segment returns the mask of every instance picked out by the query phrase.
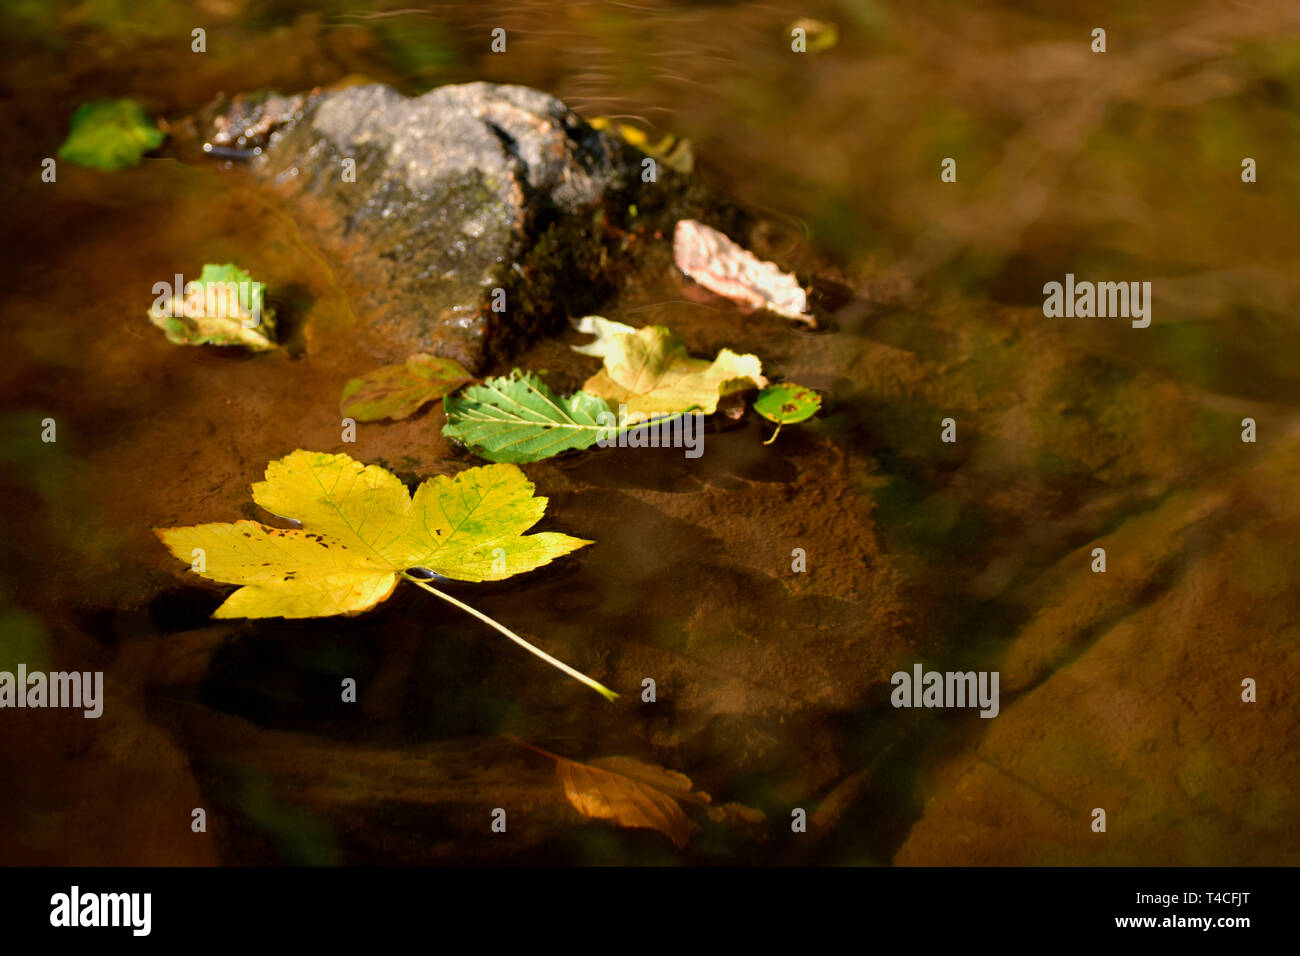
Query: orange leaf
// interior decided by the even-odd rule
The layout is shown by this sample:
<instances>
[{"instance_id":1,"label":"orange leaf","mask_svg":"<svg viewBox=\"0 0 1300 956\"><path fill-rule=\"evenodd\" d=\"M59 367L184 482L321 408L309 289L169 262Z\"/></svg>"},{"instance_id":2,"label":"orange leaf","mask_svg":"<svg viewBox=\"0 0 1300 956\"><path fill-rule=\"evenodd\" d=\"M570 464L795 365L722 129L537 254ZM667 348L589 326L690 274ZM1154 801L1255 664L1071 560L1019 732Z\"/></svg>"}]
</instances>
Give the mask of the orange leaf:
<instances>
[{"instance_id":1,"label":"orange leaf","mask_svg":"<svg viewBox=\"0 0 1300 956\"><path fill-rule=\"evenodd\" d=\"M616 757L585 764L557 757L557 775L572 806L585 816L612 821L626 827L654 829L667 835L679 848L684 847L698 828L686 815L678 800L704 805L710 802L708 794L691 792L692 782L685 775L646 764L629 757Z\"/></svg>"}]
</instances>

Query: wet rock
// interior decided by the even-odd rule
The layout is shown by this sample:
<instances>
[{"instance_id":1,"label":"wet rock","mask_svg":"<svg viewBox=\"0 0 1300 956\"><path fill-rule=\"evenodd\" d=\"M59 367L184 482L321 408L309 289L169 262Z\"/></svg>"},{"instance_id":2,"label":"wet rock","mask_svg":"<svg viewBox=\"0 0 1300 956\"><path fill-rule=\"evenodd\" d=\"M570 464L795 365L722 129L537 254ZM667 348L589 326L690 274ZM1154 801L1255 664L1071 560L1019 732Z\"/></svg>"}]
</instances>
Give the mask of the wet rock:
<instances>
[{"instance_id":1,"label":"wet rock","mask_svg":"<svg viewBox=\"0 0 1300 956\"><path fill-rule=\"evenodd\" d=\"M593 129L554 97L525 87L478 83L439 87L412 99L387 86L370 85L291 96L261 94L219 100L178 128L181 154L244 162L256 177L290 194L345 269L365 348L380 358L396 362L419 350L453 357L476 372L524 342L561 328L567 310L576 314L608 290L602 245L603 207L632 182L639 153Z\"/></svg>"}]
</instances>

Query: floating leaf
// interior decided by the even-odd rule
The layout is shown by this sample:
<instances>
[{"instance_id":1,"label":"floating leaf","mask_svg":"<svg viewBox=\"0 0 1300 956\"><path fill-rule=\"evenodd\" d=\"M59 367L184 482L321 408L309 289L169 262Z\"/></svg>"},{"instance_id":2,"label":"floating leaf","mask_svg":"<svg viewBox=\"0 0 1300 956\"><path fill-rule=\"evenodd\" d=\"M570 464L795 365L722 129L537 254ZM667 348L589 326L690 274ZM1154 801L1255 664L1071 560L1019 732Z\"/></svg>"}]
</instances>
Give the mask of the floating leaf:
<instances>
[{"instance_id":1,"label":"floating leaf","mask_svg":"<svg viewBox=\"0 0 1300 956\"><path fill-rule=\"evenodd\" d=\"M158 147L166 137L141 105L128 99L90 101L79 106L70 120L68 136L58 151L58 157L73 163L100 170L113 171L138 165L142 155Z\"/></svg>"},{"instance_id":2,"label":"floating leaf","mask_svg":"<svg viewBox=\"0 0 1300 956\"><path fill-rule=\"evenodd\" d=\"M674 233L674 258L679 269L702 286L749 309L764 308L775 313L815 327L817 321L807 311L807 294L793 274L782 272L774 263L762 261L717 230L695 220L678 220Z\"/></svg>"},{"instance_id":3,"label":"floating leaf","mask_svg":"<svg viewBox=\"0 0 1300 956\"><path fill-rule=\"evenodd\" d=\"M612 420L607 404L600 398L585 391L566 397L558 396L535 375L515 369L509 376L491 378L443 398L447 421L442 434L462 442L490 461L520 463L537 461L570 449L584 449L611 433L608 423L598 420L600 415Z\"/></svg>"},{"instance_id":4,"label":"floating leaf","mask_svg":"<svg viewBox=\"0 0 1300 956\"><path fill-rule=\"evenodd\" d=\"M805 387L792 383L780 383L766 387L760 391L755 400L754 409L765 418L775 423L782 424L802 422L813 416L820 407L822 399L818 393Z\"/></svg>"},{"instance_id":5,"label":"floating leaf","mask_svg":"<svg viewBox=\"0 0 1300 956\"><path fill-rule=\"evenodd\" d=\"M596 336L594 341L573 350L602 359L605 366L584 384L584 390L617 405L627 405L627 421L633 423L663 415L670 415L694 409L705 415L714 413L720 397L766 384L758 357L723 349L712 362L691 357L682 343L664 326L651 326L638 329L594 315L572 322L579 331Z\"/></svg>"},{"instance_id":6,"label":"floating leaf","mask_svg":"<svg viewBox=\"0 0 1300 956\"><path fill-rule=\"evenodd\" d=\"M591 818L611 820L625 827L654 829L667 835L677 847L684 847L698 828L686 815L677 799L691 796L692 781L684 775L643 764L629 757L606 759L583 764L561 758L556 762L557 775L572 806L582 814ZM640 780L628 773L630 769L640 770L642 777L655 780L658 786Z\"/></svg>"},{"instance_id":7,"label":"floating leaf","mask_svg":"<svg viewBox=\"0 0 1300 956\"><path fill-rule=\"evenodd\" d=\"M213 580L246 585L217 610L215 617L313 617L367 609L389 595L398 575L414 567L426 568L446 578L475 582L501 580L535 568L591 542L555 533L523 534L543 516L548 499L533 496L533 486L517 467L506 465L471 468L452 478L439 476L428 479L411 496L398 477L378 466L365 466L346 455L299 451L267 465L266 480L252 485L253 501L269 512L300 523L302 528L283 530L248 521L162 530L157 532L174 554L189 562L194 547L205 548L206 568L198 573ZM344 585L354 579L360 586L350 591Z\"/></svg>"},{"instance_id":8,"label":"floating leaf","mask_svg":"<svg viewBox=\"0 0 1300 956\"><path fill-rule=\"evenodd\" d=\"M557 776L571 805L583 815L596 819L609 820L626 827L653 829L665 834L679 847L684 847L698 828L685 814L681 802L707 807L712 800L705 792L692 792L693 783L686 775L624 756L604 758L585 763L570 760L516 738L511 738L522 745L555 761Z\"/></svg>"},{"instance_id":9,"label":"floating leaf","mask_svg":"<svg viewBox=\"0 0 1300 956\"><path fill-rule=\"evenodd\" d=\"M263 284L254 280L247 272L232 264L205 264L198 280L186 284L183 297L160 297L148 311L150 321L165 332L167 339L175 344L241 346L257 351L274 349L275 314L273 309L265 305Z\"/></svg>"},{"instance_id":10,"label":"floating leaf","mask_svg":"<svg viewBox=\"0 0 1300 956\"><path fill-rule=\"evenodd\" d=\"M385 366L348 381L343 389L340 406L343 417L365 422L408 417L424 405L453 391L473 379L468 371L455 360L424 354L414 354L402 364Z\"/></svg>"},{"instance_id":11,"label":"floating leaf","mask_svg":"<svg viewBox=\"0 0 1300 956\"><path fill-rule=\"evenodd\" d=\"M647 155L653 156L675 171L688 175L693 171L694 159L693 150L689 139L677 140L673 134L665 134L658 143L651 144L645 132L634 126L614 121L607 117L599 116L588 121L591 127L598 130L609 130L618 134L628 143Z\"/></svg>"},{"instance_id":12,"label":"floating leaf","mask_svg":"<svg viewBox=\"0 0 1300 956\"><path fill-rule=\"evenodd\" d=\"M777 429L764 444L769 444L774 441L783 425L805 421L813 416L820 409L822 401L821 395L811 389L787 382L768 386L760 391L754 402L754 410L765 418L777 424Z\"/></svg>"},{"instance_id":13,"label":"floating leaf","mask_svg":"<svg viewBox=\"0 0 1300 956\"><path fill-rule=\"evenodd\" d=\"M267 511L300 524L301 528L279 529L248 520L157 530L158 536L173 553L204 578L240 586L213 614L218 618L306 618L363 612L387 598L402 577L486 622L532 652L612 699L613 692L551 657L496 622L409 573L414 568L428 569L443 577L474 582L503 579L534 569L592 542L557 533L524 534L543 516L548 499L534 496L534 486L516 466L494 465L469 469L453 477L438 476L424 481L411 496L398 478L379 466L364 466L347 455L297 451L267 466L266 480L253 485L253 500Z\"/></svg>"}]
</instances>

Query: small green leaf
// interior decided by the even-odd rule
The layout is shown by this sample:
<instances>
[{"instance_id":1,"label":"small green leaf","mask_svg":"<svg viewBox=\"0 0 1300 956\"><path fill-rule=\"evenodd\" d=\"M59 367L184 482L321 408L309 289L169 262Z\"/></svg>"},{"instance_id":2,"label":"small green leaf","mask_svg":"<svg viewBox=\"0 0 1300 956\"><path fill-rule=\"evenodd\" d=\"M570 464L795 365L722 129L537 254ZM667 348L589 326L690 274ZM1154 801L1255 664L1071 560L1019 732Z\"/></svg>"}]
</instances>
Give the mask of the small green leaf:
<instances>
[{"instance_id":1,"label":"small green leaf","mask_svg":"<svg viewBox=\"0 0 1300 956\"><path fill-rule=\"evenodd\" d=\"M759 392L754 403L754 409L765 418L777 424L790 424L804 421L811 417L819 410L822 400L818 393L805 387L786 382L768 386Z\"/></svg>"},{"instance_id":2,"label":"small green leaf","mask_svg":"<svg viewBox=\"0 0 1300 956\"><path fill-rule=\"evenodd\" d=\"M764 444L769 444L774 441L782 425L802 422L812 417L820 408L823 399L818 393L810 389L793 383L786 382L768 386L761 390L754 401L754 410L763 417L777 424L778 428Z\"/></svg>"},{"instance_id":3,"label":"small green leaf","mask_svg":"<svg viewBox=\"0 0 1300 956\"><path fill-rule=\"evenodd\" d=\"M264 304L264 286L234 264L205 264L198 280L187 284L183 298L173 297L153 305L149 311L150 321L164 331L168 340L175 344L243 346L259 352L276 348L274 310Z\"/></svg>"},{"instance_id":4,"label":"small green leaf","mask_svg":"<svg viewBox=\"0 0 1300 956\"><path fill-rule=\"evenodd\" d=\"M87 167L110 171L119 170L137 165L142 155L158 147L166 137L141 105L129 99L91 101L80 105L71 118L68 137L58 151L59 158Z\"/></svg>"},{"instance_id":5,"label":"small green leaf","mask_svg":"<svg viewBox=\"0 0 1300 956\"><path fill-rule=\"evenodd\" d=\"M420 353L413 355L402 364L385 366L348 381L343 390L340 405L342 415L362 422L405 418L419 410L422 406L453 391L472 380L468 371L455 360Z\"/></svg>"},{"instance_id":6,"label":"small green leaf","mask_svg":"<svg viewBox=\"0 0 1300 956\"><path fill-rule=\"evenodd\" d=\"M448 423L443 428L443 436L461 441L487 460L497 462L522 463L542 460L569 449L583 449L612 434L613 416L604 400L581 390L570 397L558 396L535 375L515 369L509 376L491 378L443 398ZM597 420L603 414L606 421Z\"/></svg>"},{"instance_id":7,"label":"small green leaf","mask_svg":"<svg viewBox=\"0 0 1300 956\"><path fill-rule=\"evenodd\" d=\"M249 273L234 264L229 263L220 265L208 263L203 267L198 280L201 285L207 286L211 284L246 283L249 290L249 307L254 310L264 310L264 287L262 283L255 281Z\"/></svg>"}]
</instances>

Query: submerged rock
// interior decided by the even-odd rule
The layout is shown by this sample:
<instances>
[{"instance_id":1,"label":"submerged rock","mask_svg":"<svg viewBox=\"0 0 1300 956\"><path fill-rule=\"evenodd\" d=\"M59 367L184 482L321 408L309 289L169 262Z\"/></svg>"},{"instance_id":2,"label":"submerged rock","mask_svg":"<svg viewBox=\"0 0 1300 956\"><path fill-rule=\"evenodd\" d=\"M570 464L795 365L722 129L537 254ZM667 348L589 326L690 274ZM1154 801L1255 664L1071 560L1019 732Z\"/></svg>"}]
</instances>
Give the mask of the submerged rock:
<instances>
[{"instance_id":1,"label":"submerged rock","mask_svg":"<svg viewBox=\"0 0 1300 956\"><path fill-rule=\"evenodd\" d=\"M353 302L367 350L392 362L424 350L456 359L475 372L527 340L560 328L570 308L579 309L611 288L602 276L601 234L604 204L634 180L637 157L629 147L591 128L556 98L525 87L476 83L440 87L412 99L387 86L370 85L291 96L264 94L217 100L185 126L189 152L247 161L250 171L304 203L324 203L326 247L342 240L338 253L357 289Z\"/></svg>"},{"instance_id":2,"label":"submerged rock","mask_svg":"<svg viewBox=\"0 0 1300 956\"><path fill-rule=\"evenodd\" d=\"M1068 554L1034 584L1035 610L996 665L1003 677L1003 712L980 731L979 743L947 759L936 769L924 811L894 859L905 865L1180 865L1285 865L1300 852L1294 809L1300 796L1300 765L1293 742L1300 736L1300 714L1282 704L1300 676L1294 653L1300 615L1300 558L1291 544L1300 532L1300 505L1286 492L1300 463L1300 444L1293 433L1262 450L1253 464L1172 494ZM1113 559L1105 575L1090 572L1091 548L1100 542Z\"/></svg>"}]
</instances>

